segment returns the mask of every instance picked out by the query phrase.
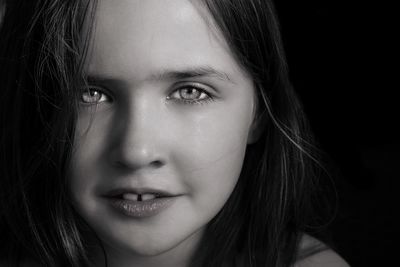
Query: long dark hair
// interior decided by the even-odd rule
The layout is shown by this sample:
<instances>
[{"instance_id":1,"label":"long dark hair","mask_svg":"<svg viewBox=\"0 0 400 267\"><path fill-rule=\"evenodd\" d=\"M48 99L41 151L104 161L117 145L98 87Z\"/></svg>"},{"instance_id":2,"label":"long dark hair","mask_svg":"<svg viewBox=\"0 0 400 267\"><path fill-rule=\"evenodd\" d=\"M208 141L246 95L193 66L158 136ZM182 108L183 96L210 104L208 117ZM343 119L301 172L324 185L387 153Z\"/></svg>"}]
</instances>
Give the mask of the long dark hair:
<instances>
[{"instance_id":1,"label":"long dark hair","mask_svg":"<svg viewBox=\"0 0 400 267\"><path fill-rule=\"evenodd\" d=\"M40 0L36 1L8 0L6 4L6 10L0 32L0 79L1 83L0 100L0 229L2 238L6 241L1 248L0 255L13 263L24 258L31 258L47 266L84 266L90 263L82 230L89 228L72 207L68 194L66 176L73 141L76 113L77 87L83 82L82 67L91 27L83 27L86 17L90 24L95 8L95 1L69 0ZM241 176L235 189L225 206L209 224L198 253L194 258L193 265L208 266L289 266L297 259L300 239L304 233L314 233L321 223L314 204L320 190L320 167L316 155L313 139L299 101L290 83L276 15L271 0L203 0L217 27L221 31L240 65L252 76L258 96L258 108L257 117L264 130L259 140L254 144L248 146Z\"/></svg>"},{"instance_id":2,"label":"long dark hair","mask_svg":"<svg viewBox=\"0 0 400 267\"><path fill-rule=\"evenodd\" d=\"M321 194L329 192L330 179L320 161L320 153L316 147L311 131L300 102L289 80L289 76L276 13L272 1L264 0L203 0L240 65L252 76L258 95L258 118L265 129L258 143L248 146L242 173L234 192L222 210L209 225L207 234L204 240L204 266L278 266L289 266L307 253L312 253L313 249L306 251L299 251L299 245L305 232L323 238L321 230L328 221L331 213L327 204L330 199ZM226 265L226 259L234 259Z\"/></svg>"},{"instance_id":3,"label":"long dark hair","mask_svg":"<svg viewBox=\"0 0 400 267\"><path fill-rule=\"evenodd\" d=\"M68 195L65 176L71 151L76 113L76 89L80 81L86 38L81 36L85 15L89 7L80 0L64 1L60 0L17 1L11 0L5 3L6 9L0 31L1 38L0 47L0 78L1 82L0 101L0 140L1 144L0 159L0 216L2 243L1 253L12 262L30 258L47 266L81 266L87 259L79 225L83 224L73 209Z\"/></svg>"}]
</instances>

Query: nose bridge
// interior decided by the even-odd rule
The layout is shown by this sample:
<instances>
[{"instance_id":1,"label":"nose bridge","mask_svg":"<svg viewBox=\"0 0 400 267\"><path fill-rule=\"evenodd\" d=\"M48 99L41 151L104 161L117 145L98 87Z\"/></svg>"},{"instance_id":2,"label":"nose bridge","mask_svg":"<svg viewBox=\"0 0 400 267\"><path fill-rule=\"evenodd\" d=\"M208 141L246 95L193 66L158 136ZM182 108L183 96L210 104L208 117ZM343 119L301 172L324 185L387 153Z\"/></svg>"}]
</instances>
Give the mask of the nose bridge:
<instances>
[{"instance_id":1,"label":"nose bridge","mask_svg":"<svg viewBox=\"0 0 400 267\"><path fill-rule=\"evenodd\" d=\"M162 151L162 147L160 133L157 129L162 122L162 111L160 106L155 103L154 98L139 93L130 99L125 99L126 103L121 111L121 120L120 120L117 132L117 144L115 148L116 152L116 156L114 156L114 161L125 166L135 168L153 165L159 165L165 161L165 158Z\"/></svg>"}]
</instances>

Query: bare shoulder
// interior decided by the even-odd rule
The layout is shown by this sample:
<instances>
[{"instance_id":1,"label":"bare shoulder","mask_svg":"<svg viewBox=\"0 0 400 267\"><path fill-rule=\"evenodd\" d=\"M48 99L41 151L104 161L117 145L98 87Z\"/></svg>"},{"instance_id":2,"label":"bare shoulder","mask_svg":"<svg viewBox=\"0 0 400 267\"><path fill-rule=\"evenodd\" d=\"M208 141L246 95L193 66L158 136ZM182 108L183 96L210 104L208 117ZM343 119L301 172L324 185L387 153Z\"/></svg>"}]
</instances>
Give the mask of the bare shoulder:
<instances>
[{"instance_id":1,"label":"bare shoulder","mask_svg":"<svg viewBox=\"0 0 400 267\"><path fill-rule=\"evenodd\" d=\"M294 267L349 267L350 265L339 255L320 241L308 235L304 235L301 242L300 247L301 250L307 250L312 247L318 248L315 253L311 253L311 254L302 258L295 263Z\"/></svg>"}]
</instances>

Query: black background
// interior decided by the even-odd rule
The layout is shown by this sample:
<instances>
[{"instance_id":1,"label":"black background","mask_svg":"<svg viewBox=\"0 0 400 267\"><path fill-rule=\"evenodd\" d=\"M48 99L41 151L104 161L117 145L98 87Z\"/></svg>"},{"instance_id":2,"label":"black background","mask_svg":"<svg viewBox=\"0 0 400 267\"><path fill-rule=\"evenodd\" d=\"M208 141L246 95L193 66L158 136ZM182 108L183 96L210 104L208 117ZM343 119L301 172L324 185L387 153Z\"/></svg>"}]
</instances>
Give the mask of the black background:
<instances>
[{"instance_id":1,"label":"black background","mask_svg":"<svg viewBox=\"0 0 400 267\"><path fill-rule=\"evenodd\" d=\"M398 61L394 53L397 49L393 41L400 32L394 21L396 9L383 2L327 1L290 1L276 0L276 6L281 23L281 27L290 70L291 79L303 102L313 129L322 148L330 157L335 167L334 177L339 195L339 209L338 214L331 228L338 252L353 266L393 266L397 262L399 247L397 238L400 224L398 203L400 203L399 146L399 98L397 94L399 87L395 79L398 74Z\"/></svg>"}]
</instances>

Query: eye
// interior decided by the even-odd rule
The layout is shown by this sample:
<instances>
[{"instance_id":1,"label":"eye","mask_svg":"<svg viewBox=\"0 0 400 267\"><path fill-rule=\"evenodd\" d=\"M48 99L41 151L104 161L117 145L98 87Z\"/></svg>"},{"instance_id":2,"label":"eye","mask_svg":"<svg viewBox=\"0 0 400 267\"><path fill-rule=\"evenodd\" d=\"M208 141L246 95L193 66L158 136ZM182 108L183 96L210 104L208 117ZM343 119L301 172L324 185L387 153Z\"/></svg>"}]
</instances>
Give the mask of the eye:
<instances>
[{"instance_id":1,"label":"eye","mask_svg":"<svg viewBox=\"0 0 400 267\"><path fill-rule=\"evenodd\" d=\"M99 88L95 87L90 87L84 89L81 95L81 101L86 104L96 104L107 101L111 101L110 97L106 94Z\"/></svg>"},{"instance_id":2,"label":"eye","mask_svg":"<svg viewBox=\"0 0 400 267\"><path fill-rule=\"evenodd\" d=\"M206 90L194 85L186 85L179 88L170 94L167 98L167 99L171 99L184 102L185 103L192 103L194 104L212 100L213 99L211 95Z\"/></svg>"}]
</instances>

